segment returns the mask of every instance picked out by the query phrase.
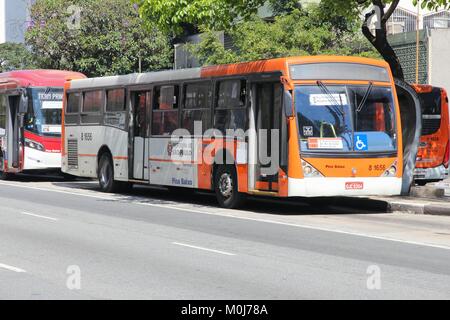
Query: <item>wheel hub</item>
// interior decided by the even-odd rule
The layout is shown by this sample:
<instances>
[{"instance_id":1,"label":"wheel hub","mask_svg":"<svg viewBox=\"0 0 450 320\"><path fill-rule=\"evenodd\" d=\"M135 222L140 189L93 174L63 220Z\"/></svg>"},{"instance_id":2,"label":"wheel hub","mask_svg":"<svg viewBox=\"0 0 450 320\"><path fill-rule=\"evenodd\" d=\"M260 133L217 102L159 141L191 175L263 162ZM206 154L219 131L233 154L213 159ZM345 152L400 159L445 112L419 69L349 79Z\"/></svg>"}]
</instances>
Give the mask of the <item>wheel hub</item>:
<instances>
[{"instance_id":1,"label":"wheel hub","mask_svg":"<svg viewBox=\"0 0 450 320\"><path fill-rule=\"evenodd\" d=\"M231 177L229 173L226 173L222 174L219 180L219 190L222 196L226 198L228 198L232 195L233 191L233 182Z\"/></svg>"}]
</instances>

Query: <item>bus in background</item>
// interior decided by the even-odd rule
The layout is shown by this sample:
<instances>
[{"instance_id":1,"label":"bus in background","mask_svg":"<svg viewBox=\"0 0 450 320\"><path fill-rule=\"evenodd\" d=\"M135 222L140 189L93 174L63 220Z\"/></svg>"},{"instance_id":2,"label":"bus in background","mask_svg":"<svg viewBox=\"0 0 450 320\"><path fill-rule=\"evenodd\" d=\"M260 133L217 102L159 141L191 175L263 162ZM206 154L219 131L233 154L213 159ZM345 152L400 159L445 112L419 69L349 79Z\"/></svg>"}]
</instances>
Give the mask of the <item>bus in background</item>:
<instances>
[{"instance_id":1,"label":"bus in background","mask_svg":"<svg viewBox=\"0 0 450 320\"><path fill-rule=\"evenodd\" d=\"M102 191L111 192L137 183L215 191L219 205L229 208L237 207L247 194L280 197L356 196L367 195L400 195L402 186L403 164L401 125L395 84L388 65L384 61L354 57L313 56L309 57L295 57L199 68L67 81L65 88L62 164L63 172L77 176L97 178Z\"/></svg>"},{"instance_id":2,"label":"bus in background","mask_svg":"<svg viewBox=\"0 0 450 320\"><path fill-rule=\"evenodd\" d=\"M429 182L433 182L445 179L449 176L449 142L450 122L447 92L442 88L435 87L428 85L413 85L414 88L418 94L421 102L422 110L422 132L414 176L416 183L423 185Z\"/></svg>"},{"instance_id":3,"label":"bus in background","mask_svg":"<svg viewBox=\"0 0 450 320\"><path fill-rule=\"evenodd\" d=\"M16 173L29 170L59 169L61 165L61 120L63 92L63 87L66 80L85 78L81 73L52 70L21 70L1 73L0 75L0 179L5 179Z\"/></svg>"}]
</instances>

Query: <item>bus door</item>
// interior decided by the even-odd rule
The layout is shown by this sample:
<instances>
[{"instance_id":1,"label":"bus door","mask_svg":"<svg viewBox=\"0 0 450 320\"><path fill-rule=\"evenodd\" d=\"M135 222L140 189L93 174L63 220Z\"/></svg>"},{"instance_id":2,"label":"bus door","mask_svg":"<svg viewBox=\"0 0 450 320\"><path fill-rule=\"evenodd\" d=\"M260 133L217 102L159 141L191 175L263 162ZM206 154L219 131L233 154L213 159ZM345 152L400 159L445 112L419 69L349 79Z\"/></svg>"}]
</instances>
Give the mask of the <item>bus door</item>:
<instances>
[{"instance_id":1,"label":"bus door","mask_svg":"<svg viewBox=\"0 0 450 320\"><path fill-rule=\"evenodd\" d=\"M249 171L249 187L256 190L274 192L278 192L278 179L281 155L281 137L282 105L283 87L278 76L259 82L252 82L251 85L251 112L250 129L254 126L256 134L256 143L249 141L249 151L250 153L249 158L254 160L249 162L251 167Z\"/></svg>"},{"instance_id":2,"label":"bus door","mask_svg":"<svg viewBox=\"0 0 450 320\"><path fill-rule=\"evenodd\" d=\"M132 172L132 179L143 180L149 180L149 160L149 132L150 112L151 106L150 102L151 98L151 90L144 90L140 91L131 91L131 96L133 107L133 125L130 129L130 145L129 156L131 160L132 169L130 173Z\"/></svg>"},{"instance_id":3,"label":"bus door","mask_svg":"<svg viewBox=\"0 0 450 320\"><path fill-rule=\"evenodd\" d=\"M27 107L27 102L22 95L9 95L7 101L7 108L9 113L7 118L9 119L7 138L7 151L8 167L14 169L20 169L21 160L21 155L23 151L24 141L23 123L24 115L28 106Z\"/></svg>"}]
</instances>

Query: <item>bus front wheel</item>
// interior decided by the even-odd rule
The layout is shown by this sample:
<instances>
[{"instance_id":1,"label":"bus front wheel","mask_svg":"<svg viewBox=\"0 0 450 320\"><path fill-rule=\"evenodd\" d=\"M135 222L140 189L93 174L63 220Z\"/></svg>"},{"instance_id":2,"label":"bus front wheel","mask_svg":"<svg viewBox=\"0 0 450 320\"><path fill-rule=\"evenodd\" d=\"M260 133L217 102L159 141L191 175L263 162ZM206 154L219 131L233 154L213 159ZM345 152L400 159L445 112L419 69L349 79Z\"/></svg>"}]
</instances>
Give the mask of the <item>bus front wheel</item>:
<instances>
[{"instance_id":1,"label":"bus front wheel","mask_svg":"<svg viewBox=\"0 0 450 320\"><path fill-rule=\"evenodd\" d=\"M229 165L225 166L220 166L215 170L214 181L214 186L217 199L220 206L228 209L236 208L243 204L246 196L242 193L238 192L238 182L236 170L234 166Z\"/></svg>"},{"instance_id":2,"label":"bus front wheel","mask_svg":"<svg viewBox=\"0 0 450 320\"><path fill-rule=\"evenodd\" d=\"M12 176L4 171L4 161L3 157L0 152L0 180L7 180Z\"/></svg>"}]
</instances>

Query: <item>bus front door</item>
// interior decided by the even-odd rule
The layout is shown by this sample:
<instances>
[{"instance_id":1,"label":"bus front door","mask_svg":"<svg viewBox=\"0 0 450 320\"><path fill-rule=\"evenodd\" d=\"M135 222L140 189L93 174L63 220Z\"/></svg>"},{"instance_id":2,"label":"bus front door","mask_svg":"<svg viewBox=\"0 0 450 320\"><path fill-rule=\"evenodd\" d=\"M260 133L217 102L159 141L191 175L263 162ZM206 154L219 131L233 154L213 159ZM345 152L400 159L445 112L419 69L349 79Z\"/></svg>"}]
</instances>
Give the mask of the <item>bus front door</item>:
<instances>
[{"instance_id":1,"label":"bus front door","mask_svg":"<svg viewBox=\"0 0 450 320\"><path fill-rule=\"evenodd\" d=\"M148 157L149 159L149 125L150 107L151 91L146 90L144 91L132 91L133 115L133 128L130 133L130 137L132 141L130 141L131 150L129 151L133 169L131 171L133 174L132 179L141 180L149 180Z\"/></svg>"},{"instance_id":2,"label":"bus front door","mask_svg":"<svg viewBox=\"0 0 450 320\"><path fill-rule=\"evenodd\" d=\"M9 121L7 138L7 153L8 167L14 170L19 170L21 162L21 154L23 150L24 143L23 138L23 115L20 111L21 97L20 95L12 95L8 97L8 108L9 112L8 117Z\"/></svg>"},{"instance_id":3,"label":"bus front door","mask_svg":"<svg viewBox=\"0 0 450 320\"><path fill-rule=\"evenodd\" d=\"M278 174L280 166L280 153L281 117L283 89L278 76L278 81L267 81L256 83L252 83L252 101L253 125L256 130L256 143L249 143L250 146L257 146L248 150L253 153L254 165L252 176L249 180L253 184L252 189L263 191L278 192Z\"/></svg>"}]
</instances>

